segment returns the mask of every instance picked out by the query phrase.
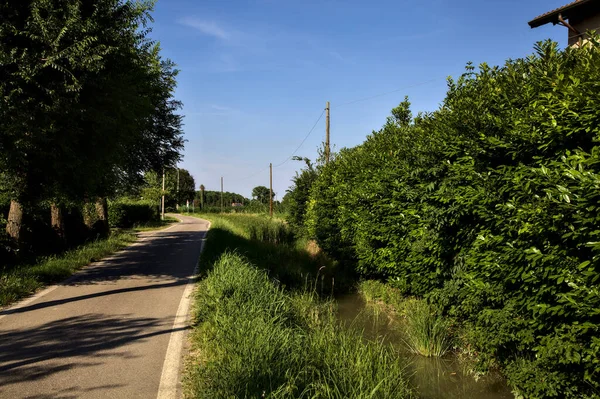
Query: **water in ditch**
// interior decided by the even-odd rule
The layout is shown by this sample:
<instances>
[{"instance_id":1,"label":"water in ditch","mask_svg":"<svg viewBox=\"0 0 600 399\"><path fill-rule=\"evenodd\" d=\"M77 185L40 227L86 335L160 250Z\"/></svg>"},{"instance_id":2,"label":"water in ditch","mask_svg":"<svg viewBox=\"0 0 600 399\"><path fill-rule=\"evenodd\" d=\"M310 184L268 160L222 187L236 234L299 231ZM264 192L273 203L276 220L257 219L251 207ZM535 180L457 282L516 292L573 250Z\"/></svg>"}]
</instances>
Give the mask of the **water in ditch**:
<instances>
[{"instance_id":1,"label":"water in ditch","mask_svg":"<svg viewBox=\"0 0 600 399\"><path fill-rule=\"evenodd\" d=\"M465 366L454 355L448 355L442 358L429 358L411 353L404 342L397 320L376 306L368 306L359 294L352 294L338 299L338 317L345 324L362 330L366 339L380 339L391 345L403 354L407 362L407 368L411 383L421 399L452 399L456 398L483 399L512 399L514 396L503 378L495 373L490 373L476 380L467 370Z\"/></svg>"}]
</instances>

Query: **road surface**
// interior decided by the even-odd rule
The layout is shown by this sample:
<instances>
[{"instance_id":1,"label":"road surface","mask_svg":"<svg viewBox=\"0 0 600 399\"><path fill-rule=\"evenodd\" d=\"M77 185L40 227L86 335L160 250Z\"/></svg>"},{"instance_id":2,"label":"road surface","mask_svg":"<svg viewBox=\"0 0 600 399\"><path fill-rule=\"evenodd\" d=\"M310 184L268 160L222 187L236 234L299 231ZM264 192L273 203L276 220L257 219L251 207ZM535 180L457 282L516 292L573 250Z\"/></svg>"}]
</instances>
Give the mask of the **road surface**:
<instances>
[{"instance_id":1,"label":"road surface","mask_svg":"<svg viewBox=\"0 0 600 399\"><path fill-rule=\"evenodd\" d=\"M91 265L63 284L47 289L35 298L0 313L0 398L165 398L179 396L178 369L181 364L181 341L187 326L185 319L191 286L189 277L193 274L209 222L190 217L178 216L183 221L163 231L144 233L138 242L108 259Z\"/></svg>"}]
</instances>

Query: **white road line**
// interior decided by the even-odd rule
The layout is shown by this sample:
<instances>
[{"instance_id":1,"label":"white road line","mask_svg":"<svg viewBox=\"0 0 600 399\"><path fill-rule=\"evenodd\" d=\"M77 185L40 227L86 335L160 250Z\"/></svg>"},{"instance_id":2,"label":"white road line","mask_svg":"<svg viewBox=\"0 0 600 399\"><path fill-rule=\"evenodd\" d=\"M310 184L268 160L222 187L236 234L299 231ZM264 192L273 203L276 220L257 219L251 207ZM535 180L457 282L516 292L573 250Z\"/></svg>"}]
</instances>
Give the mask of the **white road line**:
<instances>
[{"instance_id":1,"label":"white road line","mask_svg":"<svg viewBox=\"0 0 600 399\"><path fill-rule=\"evenodd\" d=\"M185 328L188 323L188 314L192 298L192 294L195 284L195 278L198 273L198 262L195 267L193 275L188 278L188 282L184 290L174 321L163 365L157 397L157 399L176 399L180 380L180 375L179 371L182 359L183 346L185 337ZM204 248L206 237L211 224L209 222L200 247L199 256Z\"/></svg>"}]
</instances>

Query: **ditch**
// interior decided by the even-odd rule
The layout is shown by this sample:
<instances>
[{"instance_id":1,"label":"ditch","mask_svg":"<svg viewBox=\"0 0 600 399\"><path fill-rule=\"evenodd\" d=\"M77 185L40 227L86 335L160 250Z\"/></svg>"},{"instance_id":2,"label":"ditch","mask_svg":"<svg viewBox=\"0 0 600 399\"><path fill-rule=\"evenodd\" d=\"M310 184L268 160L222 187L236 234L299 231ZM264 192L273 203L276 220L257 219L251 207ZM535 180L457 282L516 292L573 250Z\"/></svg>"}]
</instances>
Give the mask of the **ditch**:
<instances>
[{"instance_id":1,"label":"ditch","mask_svg":"<svg viewBox=\"0 0 600 399\"><path fill-rule=\"evenodd\" d=\"M365 338L369 340L380 340L390 345L401 354L400 358L405 359L405 366L412 386L421 399L450 399L454 398L487 399L510 399L514 397L504 378L499 373L491 373L476 379L469 373L467 366L451 353L443 357L424 357L411 352L405 342L402 330L402 322L382 308L376 305L367 304L361 294L356 293L343 296L337 299L338 310L337 317L345 325L362 331Z\"/></svg>"}]
</instances>

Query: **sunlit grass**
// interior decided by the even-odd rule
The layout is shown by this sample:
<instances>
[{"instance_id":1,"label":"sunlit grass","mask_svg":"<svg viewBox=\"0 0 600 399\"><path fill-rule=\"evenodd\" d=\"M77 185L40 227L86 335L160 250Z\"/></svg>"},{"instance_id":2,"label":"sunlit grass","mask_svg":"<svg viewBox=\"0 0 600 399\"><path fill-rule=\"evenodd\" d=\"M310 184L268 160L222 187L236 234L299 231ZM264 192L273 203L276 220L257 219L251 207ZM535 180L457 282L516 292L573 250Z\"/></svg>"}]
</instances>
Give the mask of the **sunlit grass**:
<instances>
[{"instance_id":1,"label":"sunlit grass","mask_svg":"<svg viewBox=\"0 0 600 399\"><path fill-rule=\"evenodd\" d=\"M450 330L448 322L443 318L435 308L423 300L408 300L405 305L406 318L405 323L405 339L408 346L413 352L426 357L440 357L445 355L449 350L452 343Z\"/></svg>"},{"instance_id":2,"label":"sunlit grass","mask_svg":"<svg viewBox=\"0 0 600 399\"><path fill-rule=\"evenodd\" d=\"M178 223L179 221L176 217L166 216L164 220L160 220L152 221L134 226L132 231L139 232L144 232L157 230L166 228L174 223Z\"/></svg>"},{"instance_id":3,"label":"sunlit grass","mask_svg":"<svg viewBox=\"0 0 600 399\"><path fill-rule=\"evenodd\" d=\"M199 283L195 305L193 351L196 355L187 361L186 392L188 397L201 398L404 398L412 397L404 373L404 365L392 348L378 341L370 342L363 340L359 331L342 328L335 318L335 306L332 301L322 300L312 291L298 291L288 292L270 278L266 272L255 267L238 254L226 253L217 260L206 278Z\"/></svg>"},{"instance_id":4,"label":"sunlit grass","mask_svg":"<svg viewBox=\"0 0 600 399\"><path fill-rule=\"evenodd\" d=\"M354 284L354 280L350 278L345 270L322 254L314 254L307 250L305 240L296 240L282 220L264 215L234 214L203 214L195 216L207 219L211 222L211 228L207 236L208 242L201 257L200 270L207 270L225 251L234 251L241 254L252 262L257 267L268 271L270 275L284 285L291 288L304 288L308 282L317 287L318 294L329 295L333 292L343 290Z\"/></svg>"}]
</instances>

